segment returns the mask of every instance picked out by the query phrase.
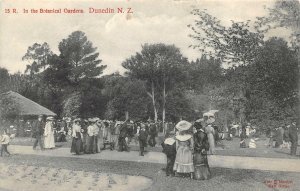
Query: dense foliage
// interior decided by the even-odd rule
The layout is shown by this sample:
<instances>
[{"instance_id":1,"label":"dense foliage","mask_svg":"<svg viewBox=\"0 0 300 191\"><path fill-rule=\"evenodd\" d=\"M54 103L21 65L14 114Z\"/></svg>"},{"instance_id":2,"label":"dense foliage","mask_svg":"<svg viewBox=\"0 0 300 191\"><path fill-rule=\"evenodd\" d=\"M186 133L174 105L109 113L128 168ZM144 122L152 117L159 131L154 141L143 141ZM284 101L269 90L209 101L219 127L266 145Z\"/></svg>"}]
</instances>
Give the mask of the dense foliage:
<instances>
[{"instance_id":1,"label":"dense foliage","mask_svg":"<svg viewBox=\"0 0 300 191\"><path fill-rule=\"evenodd\" d=\"M59 54L54 54L46 42L42 44L35 43L30 46L22 59L29 62L24 73L9 74L5 68L0 68L0 93L11 90L19 93L56 112L59 117L67 116L74 117L95 117L123 120L127 117L134 120L146 120L150 118L155 120L170 121L177 121L181 119L194 120L202 116L203 112L212 109L220 110L217 121L224 127L233 122L252 122L263 128L280 123L295 120L299 109L299 48L299 1L278 1L273 8L269 9L269 16L260 18L255 22L255 30L251 21L239 22L232 21L231 25L227 27L223 26L218 18L214 17L205 11L196 9L192 11L196 21L188 26L193 31L189 36L195 40L191 47L199 50L201 54L197 60L189 62L175 45L157 44L144 44L141 51L134 53L121 63L127 72L123 75L116 73L109 75L102 75L107 66L101 65L101 55L82 31L75 31L59 43ZM291 42L277 37L265 38L266 34L270 29L277 27L288 27L292 32ZM11 117L17 114L13 104L6 100L1 99L0 118Z\"/></svg>"}]
</instances>

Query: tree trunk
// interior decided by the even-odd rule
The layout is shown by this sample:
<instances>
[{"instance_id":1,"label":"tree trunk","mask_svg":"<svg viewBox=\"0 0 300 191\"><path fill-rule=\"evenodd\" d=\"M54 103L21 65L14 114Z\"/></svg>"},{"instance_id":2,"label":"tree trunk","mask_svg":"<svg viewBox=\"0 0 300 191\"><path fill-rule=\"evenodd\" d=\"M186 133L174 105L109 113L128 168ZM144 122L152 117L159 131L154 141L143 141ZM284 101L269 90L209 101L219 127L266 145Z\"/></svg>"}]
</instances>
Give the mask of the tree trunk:
<instances>
[{"instance_id":1,"label":"tree trunk","mask_svg":"<svg viewBox=\"0 0 300 191\"><path fill-rule=\"evenodd\" d=\"M227 113L227 109L225 109L225 129L228 130L228 126Z\"/></svg>"},{"instance_id":2,"label":"tree trunk","mask_svg":"<svg viewBox=\"0 0 300 191\"><path fill-rule=\"evenodd\" d=\"M297 80L298 90L298 100L296 102L296 125L297 129L300 129L300 116L299 118L300 114L300 78L298 75L298 82ZM298 61L298 69L300 72L300 53L299 49L297 49L298 57L297 55Z\"/></svg>"},{"instance_id":3,"label":"tree trunk","mask_svg":"<svg viewBox=\"0 0 300 191\"><path fill-rule=\"evenodd\" d=\"M154 84L152 80L151 85L151 93L147 92L147 93L150 97L152 100L153 107L154 111L154 121L157 122L157 117L158 119L156 106L155 97Z\"/></svg>"},{"instance_id":4,"label":"tree trunk","mask_svg":"<svg viewBox=\"0 0 300 191\"><path fill-rule=\"evenodd\" d=\"M163 133L165 134L166 133L165 130L164 125L165 127L165 114L166 110L165 112L166 97L166 89L165 84L165 80L164 78L163 85L163 108L162 115L162 119Z\"/></svg>"}]
</instances>

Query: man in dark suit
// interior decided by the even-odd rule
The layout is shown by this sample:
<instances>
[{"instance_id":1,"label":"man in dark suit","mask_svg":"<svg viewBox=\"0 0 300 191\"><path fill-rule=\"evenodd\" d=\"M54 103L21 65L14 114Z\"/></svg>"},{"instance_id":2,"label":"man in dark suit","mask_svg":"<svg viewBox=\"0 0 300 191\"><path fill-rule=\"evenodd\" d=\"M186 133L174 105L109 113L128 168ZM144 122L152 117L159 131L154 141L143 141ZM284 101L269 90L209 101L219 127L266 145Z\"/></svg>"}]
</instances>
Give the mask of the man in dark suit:
<instances>
[{"instance_id":1,"label":"man in dark suit","mask_svg":"<svg viewBox=\"0 0 300 191\"><path fill-rule=\"evenodd\" d=\"M126 141L125 137L126 138L128 134L128 127L127 129L128 124L128 120L127 120L121 125L120 132L118 140L119 146L119 150L118 150L119 152L126 151L128 152L129 151L128 148Z\"/></svg>"},{"instance_id":2,"label":"man in dark suit","mask_svg":"<svg viewBox=\"0 0 300 191\"><path fill-rule=\"evenodd\" d=\"M291 143L291 155L294 155L295 157L296 154L298 142L298 133L297 129L296 124L297 123L293 122L289 129L289 136Z\"/></svg>"},{"instance_id":3,"label":"man in dark suit","mask_svg":"<svg viewBox=\"0 0 300 191\"><path fill-rule=\"evenodd\" d=\"M148 143L151 147L155 147L156 143L155 137L158 135L157 126L155 123L150 123L149 131L149 135L150 137L148 141Z\"/></svg>"},{"instance_id":4,"label":"man in dark suit","mask_svg":"<svg viewBox=\"0 0 300 191\"><path fill-rule=\"evenodd\" d=\"M144 147L148 146L147 145L147 141L148 133L146 130L146 126L142 123L141 124L141 128L138 133L139 135L138 139L139 138L140 154L140 156L144 156Z\"/></svg>"},{"instance_id":5,"label":"man in dark suit","mask_svg":"<svg viewBox=\"0 0 300 191\"><path fill-rule=\"evenodd\" d=\"M44 127L45 125L42 119L43 119L43 117L41 114L38 118L38 120L33 123L33 132L32 137L35 138L34 145L33 144L33 149L35 150L38 143L39 143L41 150L45 150L44 149L42 141L42 137L44 133Z\"/></svg>"}]
</instances>

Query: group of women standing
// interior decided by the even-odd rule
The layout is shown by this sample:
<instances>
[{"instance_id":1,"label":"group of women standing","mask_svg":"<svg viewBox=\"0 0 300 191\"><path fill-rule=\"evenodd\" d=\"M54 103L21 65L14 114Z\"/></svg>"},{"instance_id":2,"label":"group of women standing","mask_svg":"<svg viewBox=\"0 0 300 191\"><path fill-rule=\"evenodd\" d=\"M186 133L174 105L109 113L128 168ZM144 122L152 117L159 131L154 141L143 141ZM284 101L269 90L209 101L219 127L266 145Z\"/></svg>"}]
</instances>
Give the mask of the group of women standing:
<instances>
[{"instance_id":1,"label":"group of women standing","mask_svg":"<svg viewBox=\"0 0 300 191\"><path fill-rule=\"evenodd\" d=\"M85 129L80 126L81 120L78 118L73 121L72 132L72 140L71 153L76 153L77 155L85 153L88 154L100 153L100 149L98 145L98 140L99 128L97 124L96 125L97 120L95 119L89 119L88 122L89 124L86 129Z\"/></svg>"},{"instance_id":2,"label":"group of women standing","mask_svg":"<svg viewBox=\"0 0 300 191\"><path fill-rule=\"evenodd\" d=\"M167 151L168 145L173 144L170 138L172 139L172 132L163 144L164 152L166 153L168 158L167 171L167 175L174 173L173 175L178 174L185 174L190 175L191 178L206 180L210 178L210 172L208 163L207 154L214 154L214 133L212 125L214 118L210 118L205 121L205 124L203 128L202 121L195 121L194 125L184 120L179 122L176 126L177 133L174 138L175 142L174 143L176 146L174 152L176 152L175 157L173 162L171 158L172 154L168 154L171 151ZM173 166L173 172L169 172L170 164L174 165Z\"/></svg>"}]
</instances>

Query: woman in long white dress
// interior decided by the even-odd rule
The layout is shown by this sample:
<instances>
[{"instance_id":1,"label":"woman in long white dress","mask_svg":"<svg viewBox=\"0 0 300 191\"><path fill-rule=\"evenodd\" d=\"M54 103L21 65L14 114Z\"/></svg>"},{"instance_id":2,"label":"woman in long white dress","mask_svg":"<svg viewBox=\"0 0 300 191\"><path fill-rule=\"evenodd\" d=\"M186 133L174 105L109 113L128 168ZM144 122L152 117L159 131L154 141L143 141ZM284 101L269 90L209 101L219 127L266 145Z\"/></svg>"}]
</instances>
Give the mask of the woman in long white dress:
<instances>
[{"instance_id":1,"label":"woman in long white dress","mask_svg":"<svg viewBox=\"0 0 300 191\"><path fill-rule=\"evenodd\" d=\"M211 116L207 119L206 124L208 125L205 128L205 133L207 134L209 145L209 152L207 153L211 154L215 154L215 141L214 137L215 131L212 125L212 124L215 120L215 118Z\"/></svg>"},{"instance_id":2,"label":"woman in long white dress","mask_svg":"<svg viewBox=\"0 0 300 191\"><path fill-rule=\"evenodd\" d=\"M53 127L54 126L53 122L54 118L52 117L48 117L47 120L45 127L44 134L44 148L46 149L50 149L55 148L54 130Z\"/></svg>"},{"instance_id":3,"label":"woman in long white dress","mask_svg":"<svg viewBox=\"0 0 300 191\"><path fill-rule=\"evenodd\" d=\"M194 167L193 160L193 154L192 154L194 146L193 141L193 136L187 131L191 128L192 124L188 122L183 120L184 121L180 121L176 126L176 128L179 132L177 136L176 134L176 148L177 154L176 152L176 157L173 169L176 173L181 173L190 174L191 178L193 178Z\"/></svg>"}]
</instances>

